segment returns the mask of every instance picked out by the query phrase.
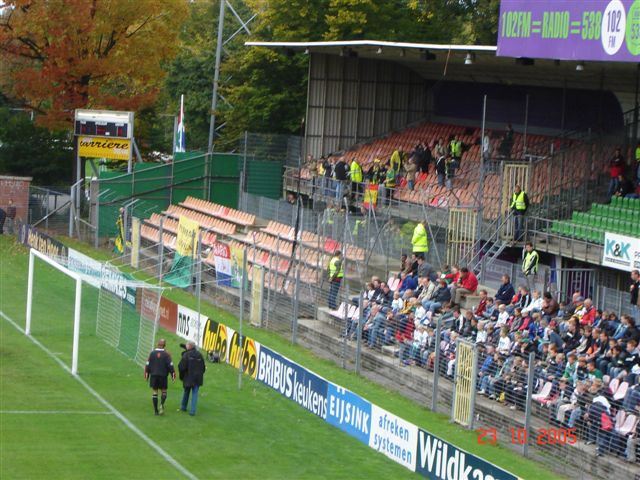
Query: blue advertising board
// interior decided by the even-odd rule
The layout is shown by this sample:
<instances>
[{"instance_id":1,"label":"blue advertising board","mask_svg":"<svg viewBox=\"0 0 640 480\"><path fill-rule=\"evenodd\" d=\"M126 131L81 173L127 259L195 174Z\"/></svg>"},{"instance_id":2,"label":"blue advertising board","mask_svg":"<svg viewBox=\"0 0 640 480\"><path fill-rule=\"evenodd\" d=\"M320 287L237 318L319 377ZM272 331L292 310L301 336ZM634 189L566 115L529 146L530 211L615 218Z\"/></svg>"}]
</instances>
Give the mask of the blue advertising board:
<instances>
[{"instance_id":1,"label":"blue advertising board","mask_svg":"<svg viewBox=\"0 0 640 480\"><path fill-rule=\"evenodd\" d=\"M371 403L358 395L342 387L329 382L327 394L327 408L326 421L332 425L340 429L364 443L368 446L371 427Z\"/></svg>"},{"instance_id":2,"label":"blue advertising board","mask_svg":"<svg viewBox=\"0 0 640 480\"><path fill-rule=\"evenodd\" d=\"M277 391L287 398L294 401L307 410L324 419L326 419L328 382L305 368L262 345L259 352L258 367L256 379L262 383Z\"/></svg>"}]
</instances>

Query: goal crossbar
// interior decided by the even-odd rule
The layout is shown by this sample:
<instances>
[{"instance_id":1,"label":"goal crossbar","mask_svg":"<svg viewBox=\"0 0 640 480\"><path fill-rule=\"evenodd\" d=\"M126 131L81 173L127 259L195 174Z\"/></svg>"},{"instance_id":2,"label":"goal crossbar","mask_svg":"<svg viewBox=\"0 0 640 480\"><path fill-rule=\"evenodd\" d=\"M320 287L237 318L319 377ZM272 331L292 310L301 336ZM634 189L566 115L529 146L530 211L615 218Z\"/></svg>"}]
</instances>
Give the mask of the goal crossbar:
<instances>
[{"instance_id":1,"label":"goal crossbar","mask_svg":"<svg viewBox=\"0 0 640 480\"><path fill-rule=\"evenodd\" d=\"M82 289L82 280L81 275L68 269L59 263L38 251L30 248L28 275L27 302L26 312L25 335L31 335L32 306L33 296L34 264L36 258L53 267L76 281L75 298L73 335L72 360L71 371L73 375L77 375L78 367L79 340L80 332L81 301Z\"/></svg>"}]
</instances>

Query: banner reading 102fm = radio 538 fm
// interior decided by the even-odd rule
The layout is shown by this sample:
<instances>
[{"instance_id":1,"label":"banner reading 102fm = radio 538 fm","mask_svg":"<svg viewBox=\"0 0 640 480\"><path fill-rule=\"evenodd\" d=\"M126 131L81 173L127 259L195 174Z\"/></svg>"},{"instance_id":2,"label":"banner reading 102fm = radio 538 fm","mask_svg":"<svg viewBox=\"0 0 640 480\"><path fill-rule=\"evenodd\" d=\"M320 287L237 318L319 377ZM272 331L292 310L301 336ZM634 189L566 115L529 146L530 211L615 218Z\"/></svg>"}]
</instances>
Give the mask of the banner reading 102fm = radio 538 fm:
<instances>
[{"instance_id":1,"label":"banner reading 102fm = radio 538 fm","mask_svg":"<svg viewBox=\"0 0 640 480\"><path fill-rule=\"evenodd\" d=\"M566 60L633 62L640 62L640 0L502 0L500 14L497 56L543 58Z\"/></svg>"}]
</instances>

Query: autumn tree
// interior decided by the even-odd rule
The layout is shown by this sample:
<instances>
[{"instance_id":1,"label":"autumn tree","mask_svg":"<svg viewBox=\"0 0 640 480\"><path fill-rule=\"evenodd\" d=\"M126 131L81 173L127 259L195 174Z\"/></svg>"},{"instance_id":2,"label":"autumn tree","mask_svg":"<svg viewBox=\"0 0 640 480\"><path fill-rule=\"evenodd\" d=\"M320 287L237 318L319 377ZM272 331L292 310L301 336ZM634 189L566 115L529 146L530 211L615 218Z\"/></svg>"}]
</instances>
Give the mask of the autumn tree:
<instances>
[{"instance_id":1,"label":"autumn tree","mask_svg":"<svg viewBox=\"0 0 640 480\"><path fill-rule=\"evenodd\" d=\"M176 54L179 28L186 16L188 6L185 1L144 0L5 0L0 16L0 89L17 104L35 110L38 123L52 129L68 126L75 108L103 108L135 111L152 104L155 100L164 75L163 64Z\"/></svg>"}]
</instances>

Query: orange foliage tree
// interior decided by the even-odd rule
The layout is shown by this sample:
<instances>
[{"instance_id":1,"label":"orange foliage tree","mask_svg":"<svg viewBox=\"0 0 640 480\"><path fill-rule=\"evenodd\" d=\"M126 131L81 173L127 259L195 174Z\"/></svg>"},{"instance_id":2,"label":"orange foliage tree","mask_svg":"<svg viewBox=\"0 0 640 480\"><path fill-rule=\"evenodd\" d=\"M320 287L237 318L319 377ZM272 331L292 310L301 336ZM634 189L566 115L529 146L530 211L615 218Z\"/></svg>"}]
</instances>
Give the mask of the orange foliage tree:
<instances>
[{"instance_id":1,"label":"orange foliage tree","mask_svg":"<svg viewBox=\"0 0 640 480\"><path fill-rule=\"evenodd\" d=\"M135 111L150 105L154 102L164 76L163 65L177 53L180 27L187 16L188 8L186 0L5 0L0 12L0 90L16 102L39 113L37 117L40 124L52 129L68 127L75 108L99 108Z\"/></svg>"}]
</instances>

